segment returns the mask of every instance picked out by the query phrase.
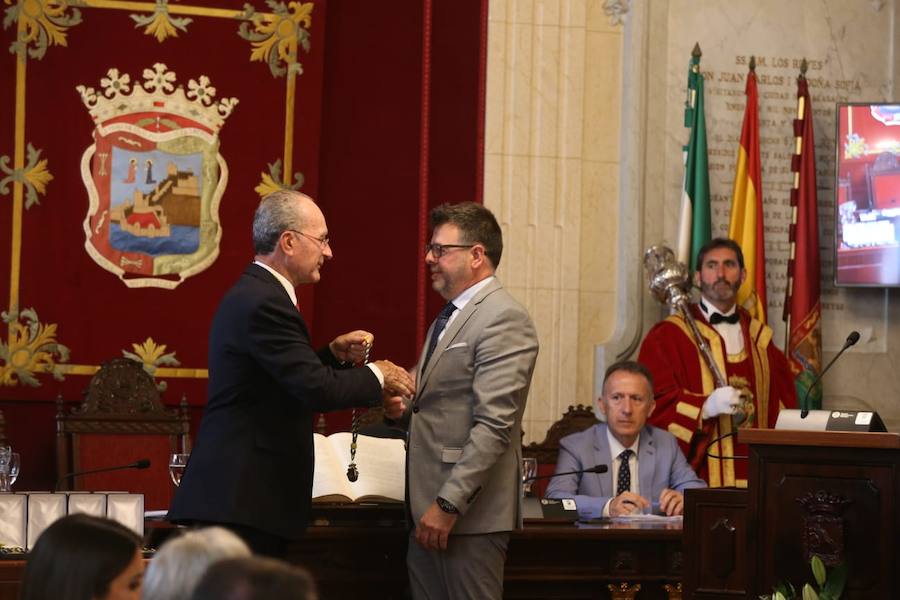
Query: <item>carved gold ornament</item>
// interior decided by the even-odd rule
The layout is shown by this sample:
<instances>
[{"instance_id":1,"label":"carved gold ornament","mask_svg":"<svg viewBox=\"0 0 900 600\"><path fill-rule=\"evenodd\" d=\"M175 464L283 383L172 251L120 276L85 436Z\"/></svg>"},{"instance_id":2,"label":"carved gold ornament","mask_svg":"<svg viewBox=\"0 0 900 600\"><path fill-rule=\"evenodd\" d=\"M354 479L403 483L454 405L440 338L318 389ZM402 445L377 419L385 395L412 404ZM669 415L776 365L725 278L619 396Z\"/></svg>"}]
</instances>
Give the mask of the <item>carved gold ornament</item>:
<instances>
[{"instance_id":1,"label":"carved gold ornament","mask_svg":"<svg viewBox=\"0 0 900 600\"><path fill-rule=\"evenodd\" d=\"M40 324L36 311L30 307L19 312L14 311L2 313L2 321L8 324L9 334L9 345L0 342L0 385L12 386L20 383L34 387L41 385L34 375L39 372L51 374L57 380L64 379L57 363L69 361L69 349L56 341L57 324Z\"/></svg>"},{"instance_id":2,"label":"carved gold ornament","mask_svg":"<svg viewBox=\"0 0 900 600\"><path fill-rule=\"evenodd\" d=\"M0 181L0 193L9 195L8 183L19 182L23 184L26 190L25 205L26 210L35 204L39 204L38 195L46 195L47 184L54 178L47 168L48 159L40 159L41 150L36 149L29 143L27 147L28 161L24 169L14 169L9 167L10 159L7 155L0 157L0 171L9 175Z\"/></svg>"},{"instance_id":3,"label":"carved gold ornament","mask_svg":"<svg viewBox=\"0 0 900 600\"><path fill-rule=\"evenodd\" d=\"M28 53L31 58L42 59L49 45L67 46L66 32L68 28L81 23L81 12L71 6L77 3L64 0L25 0L20 2L16 1L14 5L7 9L3 22L4 29L14 22L19 22L19 35L10 48L11 53L18 54L22 53L30 46ZM5 0L8 6L15 0Z\"/></svg>"},{"instance_id":4,"label":"carved gold ornament","mask_svg":"<svg viewBox=\"0 0 900 600\"><path fill-rule=\"evenodd\" d=\"M268 163L269 173L261 172L261 182L253 189L262 197L274 192L282 190L299 190L302 186L305 180L303 174L299 172L294 172L294 178L295 182L292 186L285 183L281 183L281 173L282 167L280 158L274 163Z\"/></svg>"},{"instance_id":5,"label":"carved gold ornament","mask_svg":"<svg viewBox=\"0 0 900 600\"><path fill-rule=\"evenodd\" d=\"M137 27L145 27L144 33L155 37L161 43L168 37L178 37L178 30L187 33L187 27L193 20L186 17L177 18L170 15L168 7L168 0L156 0L154 11L152 15L145 15L133 14L129 15L135 22Z\"/></svg>"},{"instance_id":6,"label":"carved gold ornament","mask_svg":"<svg viewBox=\"0 0 900 600\"><path fill-rule=\"evenodd\" d=\"M133 343L132 346L134 352L122 351L123 357L142 363L145 371L153 377L155 377L159 367L176 367L180 366L180 362L175 358L175 352L166 353L167 346L164 344L157 344L150 336L141 344ZM167 383L160 380L157 384L158 391L165 391Z\"/></svg>"},{"instance_id":7,"label":"carved gold ornament","mask_svg":"<svg viewBox=\"0 0 900 600\"><path fill-rule=\"evenodd\" d=\"M267 0L266 4L272 9L272 14L257 13L250 4L246 4L244 13L239 17L246 20L240 25L239 36L252 42L251 61L267 62L274 77L282 76L288 71L298 74L302 74L302 67L297 60L297 49L298 45L308 52L310 48L310 37L308 29L313 21L311 15L314 7L313 3L290 2L286 4L272 0ZM285 63L287 67L283 67L280 63Z\"/></svg>"}]
</instances>

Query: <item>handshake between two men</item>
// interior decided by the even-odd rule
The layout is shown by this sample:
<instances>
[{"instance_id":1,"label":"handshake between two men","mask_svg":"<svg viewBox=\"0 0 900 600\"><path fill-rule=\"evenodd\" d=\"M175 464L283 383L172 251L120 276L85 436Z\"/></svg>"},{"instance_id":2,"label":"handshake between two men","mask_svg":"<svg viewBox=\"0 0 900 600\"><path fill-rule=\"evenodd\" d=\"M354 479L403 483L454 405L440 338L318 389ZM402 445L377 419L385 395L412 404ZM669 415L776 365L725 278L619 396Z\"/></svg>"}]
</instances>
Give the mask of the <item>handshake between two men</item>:
<instances>
[{"instance_id":1,"label":"handshake between two men","mask_svg":"<svg viewBox=\"0 0 900 600\"><path fill-rule=\"evenodd\" d=\"M329 345L330 350L339 361L356 364L370 364L377 368L383 378L383 406L386 418L397 419L401 417L406 407L404 399L413 396L415 389L415 382L408 371L388 360L379 360L369 363L369 353L374 342L374 334L363 330L356 330L336 337Z\"/></svg>"}]
</instances>

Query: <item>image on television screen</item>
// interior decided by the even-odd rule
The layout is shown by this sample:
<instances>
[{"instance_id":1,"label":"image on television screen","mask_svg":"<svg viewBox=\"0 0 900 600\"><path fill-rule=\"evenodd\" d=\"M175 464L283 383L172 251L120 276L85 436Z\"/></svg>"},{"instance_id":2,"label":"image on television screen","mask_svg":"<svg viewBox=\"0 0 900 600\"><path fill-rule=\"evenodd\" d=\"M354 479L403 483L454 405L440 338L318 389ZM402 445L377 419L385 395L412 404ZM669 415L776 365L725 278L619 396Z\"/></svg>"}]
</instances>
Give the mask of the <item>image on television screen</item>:
<instances>
[{"instance_id":1,"label":"image on television screen","mask_svg":"<svg viewBox=\"0 0 900 600\"><path fill-rule=\"evenodd\" d=\"M900 286L900 103L850 103L837 105L836 181L835 186L835 257L834 281L837 286Z\"/></svg>"}]
</instances>

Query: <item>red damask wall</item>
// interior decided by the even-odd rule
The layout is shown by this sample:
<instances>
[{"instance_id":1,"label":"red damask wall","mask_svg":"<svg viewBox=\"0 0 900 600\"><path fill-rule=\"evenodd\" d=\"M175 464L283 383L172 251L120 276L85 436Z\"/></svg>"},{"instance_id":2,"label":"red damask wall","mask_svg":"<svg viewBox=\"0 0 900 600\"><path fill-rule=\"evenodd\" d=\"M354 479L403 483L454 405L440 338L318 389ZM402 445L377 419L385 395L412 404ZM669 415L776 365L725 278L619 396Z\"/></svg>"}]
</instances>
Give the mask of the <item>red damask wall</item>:
<instances>
[{"instance_id":1,"label":"red damask wall","mask_svg":"<svg viewBox=\"0 0 900 600\"><path fill-rule=\"evenodd\" d=\"M72 350L68 364L94 366L149 338L173 351L184 369L205 370L207 328L219 298L252 257L248 227L258 196L253 190L268 165L283 155L285 79L274 79L264 63L248 61L251 43L237 36L237 23L226 19L195 18L179 36L160 43L136 29L125 11L83 8L82 22L68 29L67 47L50 46L43 59L27 61L25 140L41 150L53 178L40 202L22 215L20 305L35 308L42 323L58 324L57 339ZM347 0L315 1L309 54L300 53L304 74L298 78L292 170L305 174L304 190L318 199L328 220L335 255L316 288L301 290L301 302L317 342L324 343L340 332L360 327L376 333L374 356L407 365L414 361L426 326L442 302L425 284L421 250L426 209L443 201L481 200L485 24L487 0L447 2L412 0L388 4ZM77 162L89 142L93 124L74 87L80 83L97 87L111 65L136 77L154 62L165 62L181 81L207 74L221 96L235 96L241 100L219 136L231 175L219 209L223 236L217 261L173 290L127 288L112 274L98 267L85 251L82 224L88 203ZM71 403L79 400L90 374L68 373L62 383L40 373L40 387L0 385L0 402L11 443L23 456L18 489L47 488L53 483L53 400L59 395ZM16 69L14 54L0 60L0 157L14 154ZM163 401L174 406L184 393L193 407L195 431L205 400L204 377L160 376L168 385ZM12 243L0 243L0 303L8 311L12 276ZM0 192L0 239L13 239L12 185ZM328 415L329 430L345 427L349 415ZM192 2L196 5L240 9L244 2ZM0 32L0 45L5 47L16 39L12 28Z\"/></svg>"}]
</instances>

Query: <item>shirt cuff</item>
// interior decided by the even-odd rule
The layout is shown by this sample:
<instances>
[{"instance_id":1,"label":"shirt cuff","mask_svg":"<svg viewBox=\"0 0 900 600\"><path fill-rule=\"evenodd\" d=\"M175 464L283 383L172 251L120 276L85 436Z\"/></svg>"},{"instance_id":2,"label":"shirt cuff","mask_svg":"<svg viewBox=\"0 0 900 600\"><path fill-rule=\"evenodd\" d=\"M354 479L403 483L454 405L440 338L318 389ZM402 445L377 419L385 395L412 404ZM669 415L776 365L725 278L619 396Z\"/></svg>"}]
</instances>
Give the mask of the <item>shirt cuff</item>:
<instances>
[{"instance_id":1,"label":"shirt cuff","mask_svg":"<svg viewBox=\"0 0 900 600\"><path fill-rule=\"evenodd\" d=\"M374 373L377 378L382 389L384 388L384 376L380 369L376 365L372 363L367 363L366 366Z\"/></svg>"},{"instance_id":2,"label":"shirt cuff","mask_svg":"<svg viewBox=\"0 0 900 600\"><path fill-rule=\"evenodd\" d=\"M609 508L612 498L610 498L605 504L602 511L602 517L610 517Z\"/></svg>"}]
</instances>

